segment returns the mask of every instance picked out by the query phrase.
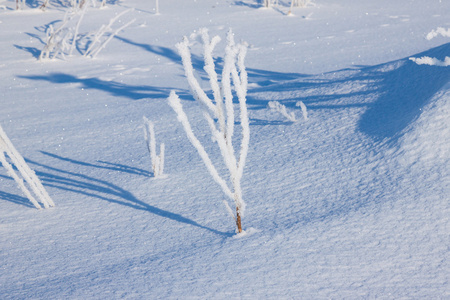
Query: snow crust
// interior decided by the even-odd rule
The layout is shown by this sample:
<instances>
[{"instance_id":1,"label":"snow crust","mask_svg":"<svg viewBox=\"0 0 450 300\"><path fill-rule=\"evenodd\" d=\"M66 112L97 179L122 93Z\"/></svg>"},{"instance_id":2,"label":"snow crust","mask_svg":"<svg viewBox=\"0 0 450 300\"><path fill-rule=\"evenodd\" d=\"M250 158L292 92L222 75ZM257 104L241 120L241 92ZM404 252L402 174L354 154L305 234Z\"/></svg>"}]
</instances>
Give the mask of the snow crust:
<instances>
[{"instance_id":1,"label":"snow crust","mask_svg":"<svg viewBox=\"0 0 450 300\"><path fill-rule=\"evenodd\" d=\"M161 0L157 15L153 0L108 1L106 9L87 10L79 29L79 36L97 29L125 9L135 9L127 15L137 20L116 35L94 59L77 55L55 60L38 61L48 26L63 19L66 9L57 3L44 12L28 7L15 12L15 1L0 2L0 123L14 145L39 178L57 206L43 210L35 209L0 166L0 294L2 299L241 299L444 299L449 297L450 193L450 68L415 64L409 57L432 57L442 62L450 53L450 44L445 30L428 41L426 35L436 28L449 28L450 1L381 1L317 0L307 8L295 8L288 18L289 5L260 10L257 1ZM224 36L231 26L236 37L249 42L245 65L248 75L247 101L251 136L241 190L248 206L243 223L245 232L237 236L221 201L224 195L208 173L167 102L170 91L175 90L195 132L206 132L202 114L193 101L175 45L186 35L205 26L212 35ZM154 181L147 146L142 133L144 115L154 122L159 140L165 143L164 179ZM307 121L290 122L267 107L272 100L301 116L300 100L307 108ZM192 43L192 63L204 90L209 86L199 44ZM217 53L213 59L220 75L224 53ZM213 144L209 135L196 136L203 145ZM217 149L204 147L209 154ZM215 49L223 49L224 40Z\"/></svg>"}]
</instances>

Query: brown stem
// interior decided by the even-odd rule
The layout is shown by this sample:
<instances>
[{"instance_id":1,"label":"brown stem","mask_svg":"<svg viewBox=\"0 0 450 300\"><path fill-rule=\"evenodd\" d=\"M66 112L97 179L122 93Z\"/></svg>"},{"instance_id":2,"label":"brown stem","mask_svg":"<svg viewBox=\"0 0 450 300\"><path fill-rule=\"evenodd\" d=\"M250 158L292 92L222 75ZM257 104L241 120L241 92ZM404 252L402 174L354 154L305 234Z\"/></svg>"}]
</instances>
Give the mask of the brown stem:
<instances>
[{"instance_id":1,"label":"brown stem","mask_svg":"<svg viewBox=\"0 0 450 300\"><path fill-rule=\"evenodd\" d=\"M236 223L238 230L239 233L243 232L242 231L241 218L239 209L237 206L236 211Z\"/></svg>"}]
</instances>

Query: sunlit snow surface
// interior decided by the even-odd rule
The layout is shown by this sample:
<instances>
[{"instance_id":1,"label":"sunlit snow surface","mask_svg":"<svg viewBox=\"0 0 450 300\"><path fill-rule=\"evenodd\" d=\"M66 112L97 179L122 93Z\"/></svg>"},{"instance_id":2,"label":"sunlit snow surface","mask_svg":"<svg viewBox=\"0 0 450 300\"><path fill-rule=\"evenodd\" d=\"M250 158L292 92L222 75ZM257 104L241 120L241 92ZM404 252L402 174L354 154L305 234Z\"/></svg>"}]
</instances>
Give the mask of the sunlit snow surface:
<instances>
[{"instance_id":1,"label":"sunlit snow surface","mask_svg":"<svg viewBox=\"0 0 450 300\"><path fill-rule=\"evenodd\" d=\"M41 180L57 207L37 211L21 192L4 168L0 168L0 299L162 299L173 298L228 299L237 298L356 299L360 298L407 299L444 299L450 297L449 267L450 133L450 67L417 65L409 57L428 57L443 61L450 53L450 39L442 35L427 41L427 34L439 27L449 28L449 1L382 1L316 0L311 7L294 9L293 16L286 16L290 4L264 10L254 1L160 0L158 16L154 14L154 2L145 0L112 1L103 9L88 9L79 33L93 32L115 15L133 6L135 22L117 35L95 59L81 57L82 45L66 60L38 61L47 27L63 19L65 8L56 3L44 12L31 7L15 12L15 1L0 1L0 123L16 148ZM209 175L166 100L171 90L176 90L198 136L219 166L220 157L202 120L202 113L190 94L174 44L202 26L223 38L231 26L237 40L249 43L246 65L249 76L248 103L251 135L250 148L242 184L247 210L243 221L244 233L236 235L233 221L222 204L225 195ZM164 178L154 178L143 132L143 115L154 122L157 142L166 144ZM294 123L267 107L269 101L278 101L297 116ZM193 65L207 90L208 82L202 67L201 48L194 46ZM223 41L216 52L218 71L223 54ZM304 102L309 117L304 120L298 101Z\"/></svg>"}]
</instances>

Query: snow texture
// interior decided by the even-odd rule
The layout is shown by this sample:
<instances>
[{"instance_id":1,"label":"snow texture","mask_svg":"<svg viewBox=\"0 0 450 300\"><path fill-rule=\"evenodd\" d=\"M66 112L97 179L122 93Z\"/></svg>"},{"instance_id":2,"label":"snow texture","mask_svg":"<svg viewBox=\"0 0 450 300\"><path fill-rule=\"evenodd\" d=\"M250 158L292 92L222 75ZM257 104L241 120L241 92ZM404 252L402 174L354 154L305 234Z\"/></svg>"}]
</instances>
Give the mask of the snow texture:
<instances>
[{"instance_id":1,"label":"snow texture","mask_svg":"<svg viewBox=\"0 0 450 300\"><path fill-rule=\"evenodd\" d=\"M68 2L52 0L44 12L39 7L43 1L27 1L20 11L13 0L0 0L0 123L9 138L56 204L52 209L36 209L4 167L0 167L0 299L448 299L450 295L450 219L450 68L417 64L408 58L431 57L443 63L450 54L449 38L440 33L429 41L425 37L436 28L449 28L450 1L377 0L316 0L306 8L294 7L289 18L290 1L282 1L268 10L258 1L159 0L160 16L155 13L155 2L146 0L107 1L104 9L88 7L81 23L72 57L67 57L73 40L68 38L66 59L39 60L49 26L57 29L65 18ZM183 72L182 59L174 46L195 31L195 40L189 39L193 72L201 90L215 103L215 93L225 98L223 87L211 85L210 76L214 69L221 84L225 66L226 33L233 27L236 43L247 41L245 67L248 83L239 93L245 95L251 139L240 185L248 208L243 221L243 233L238 234L221 200L231 203L216 184L167 101L168 97L181 105L192 130L222 177L229 183L229 173L215 141ZM143 115L154 122L157 142L163 141L166 147L164 170L168 179L154 180L147 146L142 136ZM83 56L92 41L90 34L128 8L135 8L115 21L112 33L133 18L137 20L115 35L94 59ZM234 115L233 145L239 153L242 138L237 90L232 90ZM267 108L270 101L278 102L297 115L298 122L291 122ZM214 125L227 131L228 124L213 114ZM4 157L18 176L22 176L9 155ZM301 118L303 112L299 100L307 107L307 121ZM75 30L79 14L66 27ZM230 83L243 81L233 72Z\"/></svg>"}]
</instances>

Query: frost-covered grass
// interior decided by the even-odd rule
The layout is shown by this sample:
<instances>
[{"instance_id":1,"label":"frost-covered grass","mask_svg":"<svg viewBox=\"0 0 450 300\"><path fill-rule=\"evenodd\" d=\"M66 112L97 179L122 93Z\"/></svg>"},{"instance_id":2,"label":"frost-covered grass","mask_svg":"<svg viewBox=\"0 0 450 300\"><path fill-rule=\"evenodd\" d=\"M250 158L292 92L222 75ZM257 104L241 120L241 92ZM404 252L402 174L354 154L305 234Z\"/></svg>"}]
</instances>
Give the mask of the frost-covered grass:
<instances>
[{"instance_id":1,"label":"frost-covered grass","mask_svg":"<svg viewBox=\"0 0 450 300\"><path fill-rule=\"evenodd\" d=\"M255 1L161 0L157 15L154 1L130 0L118 2L107 0L105 9L87 10L78 31L80 39L125 10L135 8L116 28L133 18L137 20L115 36L94 59L75 54L67 60L37 60L45 44L45 29L60 24L67 8L55 4L44 11L28 7L15 11L15 1L2 1L0 11L0 93L1 97L0 124L57 205L51 209L35 210L2 166L0 172L0 298L73 299L138 298L260 299L275 298L384 298L439 299L449 297L448 273L450 166L449 139L450 68L415 64L409 57L431 57L443 62L450 52L449 38L440 34L427 41L427 34L440 27L448 28L449 2L429 0L425 6L409 0L353 1L316 0L313 6L293 9L293 17L286 17L287 5L262 10ZM176 91L198 139L217 166L222 160L203 121L203 116L192 96L175 46L183 37L205 26L212 35L224 36L231 26L237 40L249 42L245 65L248 76L247 102L250 130L248 157L241 184L247 205L243 234L237 235L222 204L223 198L166 100L172 90ZM165 143L164 176L155 181L142 131L142 116L156 123L157 141ZM192 64L202 89L212 98L200 43L191 42ZM269 101L277 101L298 116L307 112L307 121L288 122L268 108ZM218 75L222 72L225 41L220 42L213 56ZM83 53L87 45L81 44L73 53Z\"/></svg>"},{"instance_id":2,"label":"frost-covered grass","mask_svg":"<svg viewBox=\"0 0 450 300\"><path fill-rule=\"evenodd\" d=\"M27 197L34 206L39 209L41 208L40 202L46 209L55 205L40 181L35 174L30 168L20 154L15 148L6 134L0 125L0 164L6 169L7 173L17 184L20 189ZM15 170L15 168L19 171L20 177ZM11 161L10 163L7 158ZM32 193L34 193L34 197Z\"/></svg>"},{"instance_id":3,"label":"frost-covered grass","mask_svg":"<svg viewBox=\"0 0 450 300\"><path fill-rule=\"evenodd\" d=\"M450 66L450 56L445 56L445 59L443 60L442 61L436 58L432 57L425 56L423 57L417 58L411 57L410 60L420 65L425 65L438 66L445 67ZM430 40L440 35L444 36L445 37L450 37L450 28L447 30L441 27L440 27L435 30L433 30L427 34L426 39Z\"/></svg>"}]
</instances>

